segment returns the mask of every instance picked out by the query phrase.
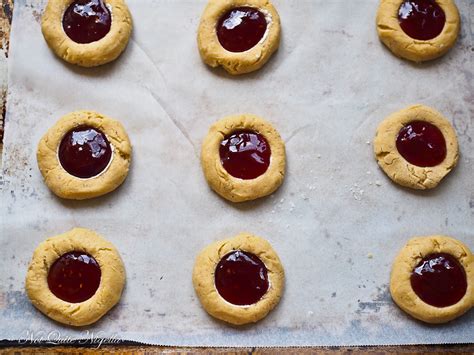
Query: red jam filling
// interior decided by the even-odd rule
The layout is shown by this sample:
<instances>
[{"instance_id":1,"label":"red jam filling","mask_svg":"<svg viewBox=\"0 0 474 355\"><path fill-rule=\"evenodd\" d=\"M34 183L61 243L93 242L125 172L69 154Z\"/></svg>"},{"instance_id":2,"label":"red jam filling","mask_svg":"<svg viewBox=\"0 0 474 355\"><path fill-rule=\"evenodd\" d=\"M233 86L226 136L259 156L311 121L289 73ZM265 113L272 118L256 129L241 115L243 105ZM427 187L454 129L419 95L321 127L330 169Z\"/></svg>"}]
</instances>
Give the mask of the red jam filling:
<instances>
[{"instance_id":1,"label":"red jam filling","mask_svg":"<svg viewBox=\"0 0 474 355\"><path fill-rule=\"evenodd\" d=\"M398 17L400 25L404 32L413 39L422 40L429 40L438 36L443 29L446 21L445 14L442 8L437 4L435 0L406 0L401 5L398 12Z\"/></svg>"},{"instance_id":2,"label":"red jam filling","mask_svg":"<svg viewBox=\"0 0 474 355\"><path fill-rule=\"evenodd\" d=\"M112 19L110 12L103 0L76 0L71 3L65 12L62 21L64 30L68 37L72 39L74 42L82 44L94 42L103 38L110 31Z\"/></svg>"},{"instance_id":3,"label":"red jam filling","mask_svg":"<svg viewBox=\"0 0 474 355\"><path fill-rule=\"evenodd\" d=\"M92 297L98 289L101 278L101 270L96 260L91 256L83 252L74 251L65 254L55 261L50 268L47 279L49 288L54 295L64 301L72 303L77 303L85 301Z\"/></svg>"},{"instance_id":4,"label":"red jam filling","mask_svg":"<svg viewBox=\"0 0 474 355\"><path fill-rule=\"evenodd\" d=\"M446 144L443 134L437 127L430 123L423 121L413 121L406 125L399 131L396 142L397 151L411 164L422 167L431 167L439 165L445 159L447 151Z\"/></svg>"},{"instance_id":5,"label":"red jam filling","mask_svg":"<svg viewBox=\"0 0 474 355\"><path fill-rule=\"evenodd\" d=\"M59 146L58 153L59 160L63 168L71 175L81 178L88 178L93 177L101 173L109 164L112 154L111 146L105 135L98 129L88 126L83 125L75 128L68 132L63 138Z\"/></svg>"},{"instance_id":6,"label":"red jam filling","mask_svg":"<svg viewBox=\"0 0 474 355\"><path fill-rule=\"evenodd\" d=\"M228 173L234 177L242 179L254 179L265 173L270 164L271 149L268 143L264 137L258 133L252 131L240 130L235 132L224 138L220 145L220 157L222 165Z\"/></svg>"},{"instance_id":7,"label":"red jam filling","mask_svg":"<svg viewBox=\"0 0 474 355\"><path fill-rule=\"evenodd\" d=\"M231 52L244 52L254 47L263 37L267 28L267 24L266 19L263 13L256 9L251 7L237 7L222 15L217 24L216 30L218 39L223 48Z\"/></svg>"},{"instance_id":8,"label":"red jam filling","mask_svg":"<svg viewBox=\"0 0 474 355\"><path fill-rule=\"evenodd\" d=\"M229 253L222 258L218 264L215 271L215 285L219 294L227 301L235 305L252 305L259 301L263 295L267 292L269 285L267 269L262 261L258 257L253 254L237 250Z\"/></svg>"},{"instance_id":9,"label":"red jam filling","mask_svg":"<svg viewBox=\"0 0 474 355\"><path fill-rule=\"evenodd\" d=\"M430 305L437 307L447 307L455 304L464 297L467 289L467 282L465 270L456 258L449 254L443 253L436 253L427 256L420 262L414 270L411 276L411 286L415 293L425 302Z\"/></svg>"}]
</instances>

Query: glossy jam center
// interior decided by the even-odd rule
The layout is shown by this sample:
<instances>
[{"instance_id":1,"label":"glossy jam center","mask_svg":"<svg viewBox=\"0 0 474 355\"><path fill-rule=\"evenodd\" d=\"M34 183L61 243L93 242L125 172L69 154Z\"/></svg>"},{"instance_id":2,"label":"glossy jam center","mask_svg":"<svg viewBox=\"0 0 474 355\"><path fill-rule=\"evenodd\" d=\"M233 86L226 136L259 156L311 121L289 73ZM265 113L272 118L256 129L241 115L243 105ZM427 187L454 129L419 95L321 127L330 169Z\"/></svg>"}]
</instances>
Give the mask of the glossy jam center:
<instances>
[{"instance_id":1,"label":"glossy jam center","mask_svg":"<svg viewBox=\"0 0 474 355\"><path fill-rule=\"evenodd\" d=\"M79 126L68 132L63 138L59 146L58 155L59 160L63 168L70 174L80 178L88 178L93 177L101 173L109 164L112 154L111 146L105 135L99 130L89 126Z\"/></svg>"},{"instance_id":2,"label":"glossy jam center","mask_svg":"<svg viewBox=\"0 0 474 355\"><path fill-rule=\"evenodd\" d=\"M67 302L74 303L82 302L92 297L98 289L101 278L101 271L99 266L95 259L86 253L77 251L73 251L65 254L55 261L50 268L47 280L49 288L53 294L62 300Z\"/></svg>"},{"instance_id":3,"label":"glossy jam center","mask_svg":"<svg viewBox=\"0 0 474 355\"><path fill-rule=\"evenodd\" d=\"M423 121L412 121L401 129L397 137L396 144L397 149L402 156L410 163L422 167L431 167L439 165L445 158L447 149L445 140L443 134L437 127L430 123Z\"/></svg>"},{"instance_id":4,"label":"glossy jam center","mask_svg":"<svg viewBox=\"0 0 474 355\"><path fill-rule=\"evenodd\" d=\"M66 10L63 17L63 28L68 37L72 39L74 42L83 44L101 40L110 30L112 21L110 12L103 0L75 0Z\"/></svg>"},{"instance_id":5,"label":"glossy jam center","mask_svg":"<svg viewBox=\"0 0 474 355\"><path fill-rule=\"evenodd\" d=\"M270 163L271 150L269 144L263 136L255 132L242 130L233 132L232 134L224 138L220 145L220 158L223 166L229 174L237 178L244 179L253 179L263 174L267 170Z\"/></svg>"},{"instance_id":6,"label":"glossy jam center","mask_svg":"<svg viewBox=\"0 0 474 355\"><path fill-rule=\"evenodd\" d=\"M446 21L443 9L437 4L435 0L406 0L400 6L398 14L399 23L404 32L413 39L422 40L429 40L438 36L443 29Z\"/></svg>"},{"instance_id":7,"label":"glossy jam center","mask_svg":"<svg viewBox=\"0 0 474 355\"><path fill-rule=\"evenodd\" d=\"M422 260L414 270L411 276L411 285L415 293L425 302L436 307L446 307L457 303L465 295L467 288L467 283L465 270L456 258L449 254L443 253L430 254Z\"/></svg>"},{"instance_id":8,"label":"glossy jam center","mask_svg":"<svg viewBox=\"0 0 474 355\"><path fill-rule=\"evenodd\" d=\"M262 261L258 257L253 254L241 251L233 251L223 257L216 267L215 274L215 283L218 293L227 301L235 305L251 305L259 301L269 288L269 283L267 273L267 269Z\"/></svg>"},{"instance_id":9,"label":"glossy jam center","mask_svg":"<svg viewBox=\"0 0 474 355\"><path fill-rule=\"evenodd\" d=\"M219 42L225 49L231 52L243 52L248 50L255 46L263 37L267 28L267 23L264 14L257 9L250 7L237 7L224 14L218 21L216 29Z\"/></svg>"}]
</instances>

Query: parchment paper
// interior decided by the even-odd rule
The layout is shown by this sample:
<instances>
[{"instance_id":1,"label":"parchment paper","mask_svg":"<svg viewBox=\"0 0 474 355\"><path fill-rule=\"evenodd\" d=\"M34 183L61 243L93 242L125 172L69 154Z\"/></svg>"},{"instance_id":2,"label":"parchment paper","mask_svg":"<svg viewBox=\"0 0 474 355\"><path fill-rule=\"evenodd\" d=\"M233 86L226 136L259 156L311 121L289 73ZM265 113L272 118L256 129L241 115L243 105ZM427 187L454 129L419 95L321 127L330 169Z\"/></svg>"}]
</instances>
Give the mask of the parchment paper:
<instances>
[{"instance_id":1,"label":"parchment paper","mask_svg":"<svg viewBox=\"0 0 474 355\"><path fill-rule=\"evenodd\" d=\"M219 346L286 346L437 343L474 342L474 311L446 325L429 326L413 320L393 305L387 287L392 260L408 239L415 235L445 234L457 237L474 250L473 46L472 7L469 0L457 1L463 20L461 37L455 47L443 59L417 66L394 57L377 39L374 22L378 1L274 0L282 19L283 38L279 51L260 72L233 78L221 71L208 69L200 60L196 43L196 28L206 1L186 0L127 1L134 18L134 34L124 54L115 63L94 69L82 69L59 61L47 47L40 30L40 14L46 1L18 0L15 4L9 63L9 88L1 196L0 279L0 338L63 341L99 336L168 345ZM93 326L75 330L53 322L33 308L24 293L24 279L32 252L43 239L78 226L94 229L117 246L127 269L127 285L120 304ZM129 133L134 149L131 173L121 188L107 196L83 202L65 201L54 197L44 184L37 167L35 153L39 138L64 114L77 109L93 109L121 120ZM205 245L246 230L269 240L278 253L286 270L286 287L280 305L257 325L235 328L214 320L201 307L192 288L191 275L195 256ZM211 124L226 115L246 112L258 114L273 122L286 142L288 165L284 185L271 197L244 204L229 204L209 189L200 169L199 147ZM443 112L456 127L462 156L456 169L433 191L417 192L395 186L376 165L371 144L378 123L389 114L414 103L425 103Z\"/></svg>"}]
</instances>

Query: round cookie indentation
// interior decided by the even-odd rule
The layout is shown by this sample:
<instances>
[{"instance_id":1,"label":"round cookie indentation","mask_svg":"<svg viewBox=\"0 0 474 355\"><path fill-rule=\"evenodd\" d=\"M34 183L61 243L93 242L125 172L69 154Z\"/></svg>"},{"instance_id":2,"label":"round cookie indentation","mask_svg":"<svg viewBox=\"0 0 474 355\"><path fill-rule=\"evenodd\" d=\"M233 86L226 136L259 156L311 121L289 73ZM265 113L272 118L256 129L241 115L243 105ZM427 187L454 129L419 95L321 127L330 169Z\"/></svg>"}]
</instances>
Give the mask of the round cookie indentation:
<instances>
[{"instance_id":1,"label":"round cookie indentation","mask_svg":"<svg viewBox=\"0 0 474 355\"><path fill-rule=\"evenodd\" d=\"M447 174L454 169L459 159L459 151L456 133L452 125L441 113L425 105L413 105L391 114L380 123L377 129L373 145L376 161L389 178L399 185L415 189L430 189L436 187Z\"/></svg>"},{"instance_id":2,"label":"round cookie indentation","mask_svg":"<svg viewBox=\"0 0 474 355\"><path fill-rule=\"evenodd\" d=\"M208 65L214 68L220 66L232 75L240 75L258 70L266 63L278 48L280 43L281 29L279 14L271 2L267 0L209 0L200 20L197 36L198 47L201 58Z\"/></svg>"},{"instance_id":3,"label":"round cookie indentation","mask_svg":"<svg viewBox=\"0 0 474 355\"><path fill-rule=\"evenodd\" d=\"M110 12L103 0L76 0L70 4L64 13L62 21L64 31L74 42L82 44L94 42L99 40L106 36L110 30L112 21L112 17Z\"/></svg>"},{"instance_id":4,"label":"round cookie indentation","mask_svg":"<svg viewBox=\"0 0 474 355\"><path fill-rule=\"evenodd\" d=\"M85 301L93 296L97 290L99 286L101 278L101 271L97 262L93 257L86 253L77 251L74 251L64 254L56 260L49 270L48 277L48 284L49 288L54 295L64 301L72 303L77 303Z\"/></svg>"},{"instance_id":5,"label":"round cookie indentation","mask_svg":"<svg viewBox=\"0 0 474 355\"><path fill-rule=\"evenodd\" d=\"M279 302L283 290L285 277L283 267L277 254L268 241L248 233L242 233L234 237L216 242L207 246L198 254L194 266L192 278L194 288L202 306L211 316L232 324L239 325L257 322L266 316ZM224 291L222 282L226 288Z\"/></svg>"},{"instance_id":6,"label":"round cookie indentation","mask_svg":"<svg viewBox=\"0 0 474 355\"><path fill-rule=\"evenodd\" d=\"M400 26L406 34L412 38L419 40L430 40L438 36L443 30L446 20L445 13L435 0L405 0L401 5L398 12L398 15Z\"/></svg>"},{"instance_id":7,"label":"round cookie indentation","mask_svg":"<svg viewBox=\"0 0 474 355\"><path fill-rule=\"evenodd\" d=\"M116 59L126 47L132 31L132 18L129 10L124 0L48 0L41 19L41 28L45 41L53 52L64 61L84 67L93 67L108 63Z\"/></svg>"},{"instance_id":8,"label":"round cookie indentation","mask_svg":"<svg viewBox=\"0 0 474 355\"><path fill-rule=\"evenodd\" d=\"M82 125L71 130L62 138L58 151L58 158L63 168L71 175L81 178L90 178L98 175L106 169L112 157L112 150L109 142L105 134L98 129L90 126Z\"/></svg>"},{"instance_id":9,"label":"round cookie indentation","mask_svg":"<svg viewBox=\"0 0 474 355\"><path fill-rule=\"evenodd\" d=\"M255 255L244 251L237 250L225 255L219 262L216 267L215 274L215 284L218 292L226 301L236 305L246 306L254 304L259 301L269 288L269 284L267 270L264 263Z\"/></svg>"},{"instance_id":10,"label":"round cookie indentation","mask_svg":"<svg viewBox=\"0 0 474 355\"><path fill-rule=\"evenodd\" d=\"M222 140L219 151L222 164L227 171L234 177L247 180L256 178L266 172L270 164L271 149L266 139L259 133L247 130L239 130L233 132Z\"/></svg>"},{"instance_id":11,"label":"round cookie indentation","mask_svg":"<svg viewBox=\"0 0 474 355\"><path fill-rule=\"evenodd\" d=\"M221 45L227 50L231 52L243 52L248 50L255 46L263 37L267 28L267 23L264 14L257 9L250 7L237 7L225 13L219 20L216 27L217 36Z\"/></svg>"},{"instance_id":12,"label":"round cookie indentation","mask_svg":"<svg viewBox=\"0 0 474 355\"><path fill-rule=\"evenodd\" d=\"M436 307L447 307L457 303L464 297L467 287L466 273L463 267L456 258L449 254L445 253L434 253L423 258L413 271L410 279L413 290L424 302Z\"/></svg>"},{"instance_id":13,"label":"round cookie indentation","mask_svg":"<svg viewBox=\"0 0 474 355\"><path fill-rule=\"evenodd\" d=\"M282 183L284 178L286 161L285 145L276 129L267 121L257 116L249 114L242 114L223 118L212 125L203 141L201 149L201 163L204 175L210 187L223 198L233 202L240 202L252 200L269 195L277 189Z\"/></svg>"},{"instance_id":14,"label":"round cookie indentation","mask_svg":"<svg viewBox=\"0 0 474 355\"><path fill-rule=\"evenodd\" d=\"M28 297L33 305L46 316L61 323L74 326L82 326L92 324L102 317L119 302L125 283L125 269L119 253L114 245L93 231L83 228L74 228L68 232L48 238L39 244L33 254L26 277L25 286Z\"/></svg>"},{"instance_id":15,"label":"round cookie indentation","mask_svg":"<svg viewBox=\"0 0 474 355\"><path fill-rule=\"evenodd\" d=\"M389 48L394 55L415 62L421 62L435 59L444 55L454 46L460 31L461 23L460 15L454 0L380 0L376 21L378 35L383 44Z\"/></svg>"},{"instance_id":16,"label":"round cookie indentation","mask_svg":"<svg viewBox=\"0 0 474 355\"><path fill-rule=\"evenodd\" d=\"M441 235L432 235L434 236L415 237L409 240L396 257L393 263L390 278L390 293L395 303L404 311L415 318L428 323L438 324L450 321L469 311L474 305L474 256L467 246L460 241L450 237Z\"/></svg>"},{"instance_id":17,"label":"round cookie indentation","mask_svg":"<svg viewBox=\"0 0 474 355\"><path fill-rule=\"evenodd\" d=\"M37 162L45 183L51 191L61 198L80 200L97 197L108 193L114 190L122 184L128 175L131 159L132 149L130 141L123 125L118 121L94 111L76 111L65 115L52 126L40 140L37 151Z\"/></svg>"},{"instance_id":18,"label":"round cookie indentation","mask_svg":"<svg viewBox=\"0 0 474 355\"><path fill-rule=\"evenodd\" d=\"M405 125L398 133L396 145L400 154L410 163L420 167L431 167L436 166L442 163L446 156L446 142L442 133L435 125L425 121L414 121Z\"/></svg>"}]
</instances>

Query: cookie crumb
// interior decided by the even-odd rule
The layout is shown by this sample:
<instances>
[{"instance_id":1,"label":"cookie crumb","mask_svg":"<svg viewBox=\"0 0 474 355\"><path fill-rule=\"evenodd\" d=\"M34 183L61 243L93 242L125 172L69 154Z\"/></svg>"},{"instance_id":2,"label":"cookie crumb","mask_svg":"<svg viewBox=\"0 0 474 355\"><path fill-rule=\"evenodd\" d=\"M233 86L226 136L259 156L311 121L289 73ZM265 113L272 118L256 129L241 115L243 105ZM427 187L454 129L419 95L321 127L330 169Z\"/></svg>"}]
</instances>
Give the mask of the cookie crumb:
<instances>
[{"instance_id":1,"label":"cookie crumb","mask_svg":"<svg viewBox=\"0 0 474 355\"><path fill-rule=\"evenodd\" d=\"M354 183L353 187L349 188L350 191L355 200L356 200L360 201L362 198L362 194L363 196L364 190L362 189L360 189L359 185L356 183Z\"/></svg>"},{"instance_id":2,"label":"cookie crumb","mask_svg":"<svg viewBox=\"0 0 474 355\"><path fill-rule=\"evenodd\" d=\"M372 253L368 253L367 257L370 259L373 259L373 254Z\"/></svg>"}]
</instances>

